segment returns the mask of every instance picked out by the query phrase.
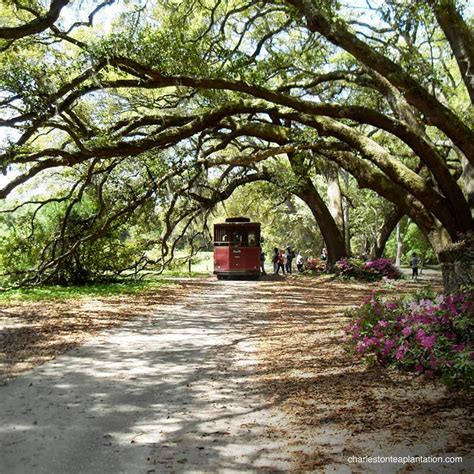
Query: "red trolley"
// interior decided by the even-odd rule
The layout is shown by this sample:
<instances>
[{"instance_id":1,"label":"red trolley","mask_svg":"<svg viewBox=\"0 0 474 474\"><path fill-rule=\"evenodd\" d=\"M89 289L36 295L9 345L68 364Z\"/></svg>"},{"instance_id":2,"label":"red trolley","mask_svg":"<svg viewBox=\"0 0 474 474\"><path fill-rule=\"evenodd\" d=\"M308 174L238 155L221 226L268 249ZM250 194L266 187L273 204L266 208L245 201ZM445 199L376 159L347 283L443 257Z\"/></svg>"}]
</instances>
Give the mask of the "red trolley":
<instances>
[{"instance_id":1,"label":"red trolley","mask_svg":"<svg viewBox=\"0 0 474 474\"><path fill-rule=\"evenodd\" d=\"M249 277L258 278L260 275L260 223L251 223L249 218L241 217L227 218L225 223L214 224L214 274L220 279L231 277Z\"/></svg>"}]
</instances>

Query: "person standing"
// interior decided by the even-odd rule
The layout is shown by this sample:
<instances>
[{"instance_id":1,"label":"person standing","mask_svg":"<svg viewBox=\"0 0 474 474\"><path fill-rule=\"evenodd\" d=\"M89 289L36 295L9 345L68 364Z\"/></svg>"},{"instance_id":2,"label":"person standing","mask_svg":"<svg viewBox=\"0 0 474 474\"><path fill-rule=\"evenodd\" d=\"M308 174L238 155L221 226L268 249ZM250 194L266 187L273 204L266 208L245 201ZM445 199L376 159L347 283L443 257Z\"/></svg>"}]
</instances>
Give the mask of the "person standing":
<instances>
[{"instance_id":1,"label":"person standing","mask_svg":"<svg viewBox=\"0 0 474 474\"><path fill-rule=\"evenodd\" d=\"M277 267L276 274L279 274L280 267L281 268L283 276L285 273L285 253L281 249L278 253Z\"/></svg>"},{"instance_id":2,"label":"person standing","mask_svg":"<svg viewBox=\"0 0 474 474\"><path fill-rule=\"evenodd\" d=\"M265 261L266 255L264 251L262 250L261 249L260 256L260 269L261 275L266 275L265 268Z\"/></svg>"},{"instance_id":3,"label":"person standing","mask_svg":"<svg viewBox=\"0 0 474 474\"><path fill-rule=\"evenodd\" d=\"M297 269L300 273L301 271L302 273L304 265L304 261L303 257L299 251L296 257L296 261Z\"/></svg>"},{"instance_id":4,"label":"person standing","mask_svg":"<svg viewBox=\"0 0 474 474\"><path fill-rule=\"evenodd\" d=\"M286 256L286 272L289 274L293 273L292 272L292 261L295 256L294 252L292 251L291 246L287 246L286 249L285 258Z\"/></svg>"},{"instance_id":5,"label":"person standing","mask_svg":"<svg viewBox=\"0 0 474 474\"><path fill-rule=\"evenodd\" d=\"M410 265L412 269L412 280L417 281L418 279L418 271L419 259L416 253L413 253L411 258L410 261Z\"/></svg>"},{"instance_id":6,"label":"person standing","mask_svg":"<svg viewBox=\"0 0 474 474\"><path fill-rule=\"evenodd\" d=\"M322 259L320 260L326 261L327 259L327 251L325 247L323 247L321 253L320 258Z\"/></svg>"},{"instance_id":7,"label":"person standing","mask_svg":"<svg viewBox=\"0 0 474 474\"><path fill-rule=\"evenodd\" d=\"M279 250L279 249L275 247L273 251L272 257L273 269L273 273L276 274L277 274L278 270Z\"/></svg>"}]
</instances>

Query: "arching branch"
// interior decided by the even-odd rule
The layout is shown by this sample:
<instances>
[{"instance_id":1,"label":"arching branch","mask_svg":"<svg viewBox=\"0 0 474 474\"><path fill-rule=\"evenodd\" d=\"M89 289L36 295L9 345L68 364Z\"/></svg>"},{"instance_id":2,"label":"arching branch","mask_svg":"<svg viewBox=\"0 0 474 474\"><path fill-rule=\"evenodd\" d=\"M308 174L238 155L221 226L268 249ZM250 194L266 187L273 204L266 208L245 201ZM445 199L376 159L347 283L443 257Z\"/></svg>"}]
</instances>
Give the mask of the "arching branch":
<instances>
[{"instance_id":1,"label":"arching branch","mask_svg":"<svg viewBox=\"0 0 474 474\"><path fill-rule=\"evenodd\" d=\"M61 11L66 5L70 3L70 0L52 0L50 4L49 10L45 16L40 16L28 23L15 27L0 27L0 39L11 40L15 40L27 36L39 33L45 30L53 25L59 17Z\"/></svg>"}]
</instances>

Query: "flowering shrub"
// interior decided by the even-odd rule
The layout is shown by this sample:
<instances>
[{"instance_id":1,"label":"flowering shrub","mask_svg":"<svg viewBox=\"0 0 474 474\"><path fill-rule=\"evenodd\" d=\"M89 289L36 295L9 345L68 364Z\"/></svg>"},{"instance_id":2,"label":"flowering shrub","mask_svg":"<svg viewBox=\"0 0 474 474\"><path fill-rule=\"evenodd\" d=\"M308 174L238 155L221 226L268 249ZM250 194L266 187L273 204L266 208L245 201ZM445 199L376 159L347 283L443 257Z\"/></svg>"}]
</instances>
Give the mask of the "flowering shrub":
<instances>
[{"instance_id":1,"label":"flowering shrub","mask_svg":"<svg viewBox=\"0 0 474 474\"><path fill-rule=\"evenodd\" d=\"M390 260L382 258L366 262L363 265L364 269L378 278L386 277L390 279L398 279L402 276L400 271L394 266Z\"/></svg>"},{"instance_id":2,"label":"flowering shrub","mask_svg":"<svg viewBox=\"0 0 474 474\"><path fill-rule=\"evenodd\" d=\"M474 290L464 290L451 295L440 295L434 298L425 298L384 300L375 293L358 308L345 312L352 319L345 329L348 344L354 352L367 360L375 361L384 366L391 366L423 373L430 377L441 377L442 381L449 385L459 385L469 388L474 384Z\"/></svg>"},{"instance_id":3,"label":"flowering shrub","mask_svg":"<svg viewBox=\"0 0 474 474\"><path fill-rule=\"evenodd\" d=\"M336 264L336 273L343 277L350 278L354 278L363 279L365 273L363 269L363 260L352 258L343 258L338 260Z\"/></svg>"},{"instance_id":4,"label":"flowering shrub","mask_svg":"<svg viewBox=\"0 0 474 474\"><path fill-rule=\"evenodd\" d=\"M365 262L363 260L351 258L352 259L342 258L336 264L336 273L344 277L360 279L361 280L379 280L385 277L389 279L397 279L401 278L401 272L387 259L383 259L383 258Z\"/></svg>"},{"instance_id":5,"label":"flowering shrub","mask_svg":"<svg viewBox=\"0 0 474 474\"><path fill-rule=\"evenodd\" d=\"M305 265L305 269L314 273L324 273L326 269L326 262L321 259L317 258L308 258Z\"/></svg>"}]
</instances>

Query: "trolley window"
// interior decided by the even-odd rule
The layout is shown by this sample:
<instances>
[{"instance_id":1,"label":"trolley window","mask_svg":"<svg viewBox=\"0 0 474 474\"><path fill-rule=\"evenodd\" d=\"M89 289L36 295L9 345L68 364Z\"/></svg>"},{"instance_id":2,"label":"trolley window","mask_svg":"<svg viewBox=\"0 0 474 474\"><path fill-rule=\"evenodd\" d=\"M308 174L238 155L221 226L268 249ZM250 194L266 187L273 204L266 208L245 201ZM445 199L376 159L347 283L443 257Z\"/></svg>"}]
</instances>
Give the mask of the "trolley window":
<instances>
[{"instance_id":1,"label":"trolley window","mask_svg":"<svg viewBox=\"0 0 474 474\"><path fill-rule=\"evenodd\" d=\"M254 227L240 226L223 224L221 225L215 225L214 230L214 245L219 246L227 246L258 247L260 235L259 229Z\"/></svg>"},{"instance_id":2,"label":"trolley window","mask_svg":"<svg viewBox=\"0 0 474 474\"><path fill-rule=\"evenodd\" d=\"M230 237L229 233L230 229L227 227L219 226L215 226L214 231L214 240L216 244L221 243L226 244L230 241Z\"/></svg>"},{"instance_id":3,"label":"trolley window","mask_svg":"<svg viewBox=\"0 0 474 474\"><path fill-rule=\"evenodd\" d=\"M254 247L258 246L257 243L258 242L257 237L257 231L255 230L249 230L248 233L248 246L250 247Z\"/></svg>"}]
</instances>

